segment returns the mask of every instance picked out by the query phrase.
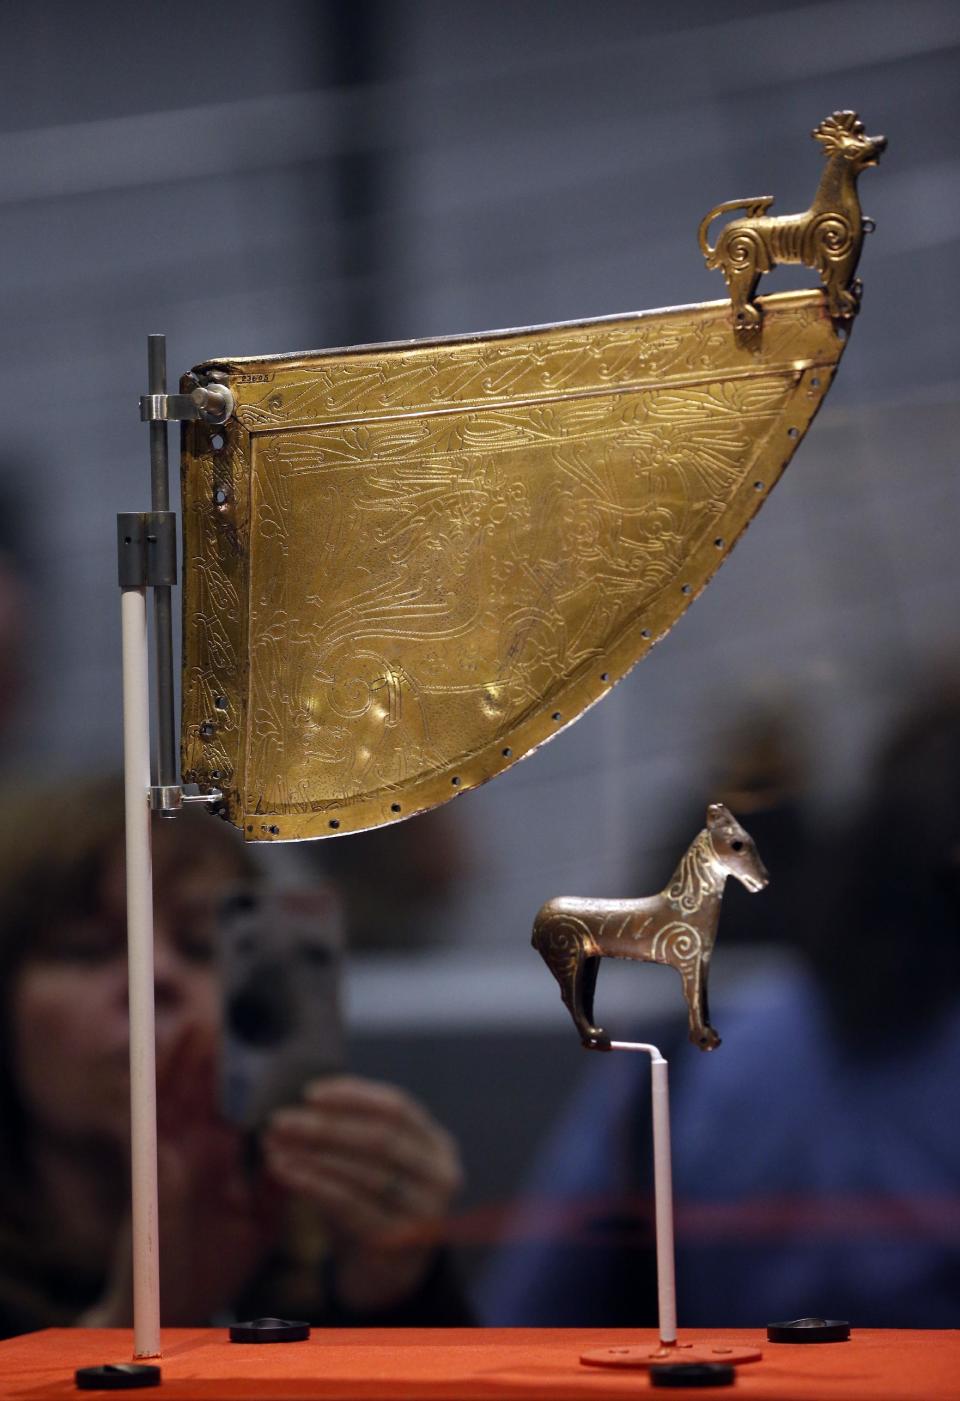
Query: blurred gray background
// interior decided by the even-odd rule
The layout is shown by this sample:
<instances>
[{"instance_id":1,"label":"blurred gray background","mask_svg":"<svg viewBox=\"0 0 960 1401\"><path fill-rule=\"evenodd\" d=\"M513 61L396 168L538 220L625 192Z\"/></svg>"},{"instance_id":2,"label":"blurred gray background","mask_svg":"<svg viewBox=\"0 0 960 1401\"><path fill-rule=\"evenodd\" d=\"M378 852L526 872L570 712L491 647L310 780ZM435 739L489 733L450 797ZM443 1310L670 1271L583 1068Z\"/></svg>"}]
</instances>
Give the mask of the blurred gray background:
<instances>
[{"instance_id":1,"label":"blurred gray background","mask_svg":"<svg viewBox=\"0 0 960 1401\"><path fill-rule=\"evenodd\" d=\"M918 678L950 666L958 632L960 488L956 469L960 78L960 7L948 0L644 4L641 0L280 0L215 7L88 0L7 9L0 63L1 542L10 574L1 608L6 776L118 767L120 752L119 626L114 549L114 513L147 506L149 458L136 400L146 388L146 333L166 332L171 378L203 359L515 326L721 297L695 246L699 218L720 200L774 192L779 213L807 207L821 170L810 128L835 108L852 107L891 143L880 169L863 175L860 196L878 228L863 250L864 309L831 396L781 485L709 590L644 664L569 732L486 788L458 799L419 839L392 833L364 859L365 880L417 878L417 842L432 849L431 896L392 926L389 887L358 943L348 988L357 1065L412 1084L462 1135L469 1174L468 1207L508 1199L583 1061L549 977L528 947L533 912L554 893L628 895L663 882L677 857L678 817L708 802L725 747L753 714L786 717L812 810L829 824L862 794L873 747ZM632 967L609 977L610 1021L680 1003L674 983ZM759 947L718 949L715 1021L762 960L786 956L774 926ZM811 273L789 269L769 286L813 285ZM337 872L325 843L304 859Z\"/></svg>"}]
</instances>

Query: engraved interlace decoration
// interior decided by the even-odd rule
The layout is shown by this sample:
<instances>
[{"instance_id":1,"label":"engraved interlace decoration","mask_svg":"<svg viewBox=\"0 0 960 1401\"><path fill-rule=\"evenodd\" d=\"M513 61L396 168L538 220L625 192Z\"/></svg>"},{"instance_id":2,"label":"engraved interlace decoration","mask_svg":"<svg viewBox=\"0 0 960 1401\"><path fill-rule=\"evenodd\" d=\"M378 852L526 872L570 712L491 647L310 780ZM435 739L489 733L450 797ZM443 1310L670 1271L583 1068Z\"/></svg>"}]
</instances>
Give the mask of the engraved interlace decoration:
<instances>
[{"instance_id":1,"label":"engraved interlace decoration","mask_svg":"<svg viewBox=\"0 0 960 1401\"><path fill-rule=\"evenodd\" d=\"M227 372L238 413L214 434L204 423L186 426L184 468L185 582L183 720L183 778L223 790L229 815L251 840L333 835L407 817L491 777L556 733L602 695L667 631L708 581L782 472L826 392L842 348L818 293L768 298L762 353L742 349L729 332L726 304L456 343L237 365Z\"/></svg>"},{"instance_id":2,"label":"engraved interlace decoration","mask_svg":"<svg viewBox=\"0 0 960 1401\"><path fill-rule=\"evenodd\" d=\"M709 830L704 829L695 839L682 858L677 871L667 890L667 901L685 914L693 914L699 910L705 898L722 888L724 877L719 866Z\"/></svg>"}]
</instances>

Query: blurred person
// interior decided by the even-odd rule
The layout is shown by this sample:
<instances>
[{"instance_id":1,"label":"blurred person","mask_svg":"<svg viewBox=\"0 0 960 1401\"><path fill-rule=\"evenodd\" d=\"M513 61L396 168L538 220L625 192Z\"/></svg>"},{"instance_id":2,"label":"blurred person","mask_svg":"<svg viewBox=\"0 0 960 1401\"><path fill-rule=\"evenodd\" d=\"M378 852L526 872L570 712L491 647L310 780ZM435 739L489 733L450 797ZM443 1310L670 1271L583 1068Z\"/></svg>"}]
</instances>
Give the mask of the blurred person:
<instances>
[{"instance_id":1,"label":"blurred person","mask_svg":"<svg viewBox=\"0 0 960 1401\"><path fill-rule=\"evenodd\" d=\"M796 855L804 892L793 928L805 961L797 968L767 968L735 990L716 1019L724 1044L708 1058L687 1045L682 1021L634 1028L635 1038L657 1043L671 1062L673 1173L676 1208L678 1316L682 1326L753 1326L804 1315L823 1315L875 1327L957 1327L960 1317L960 1123L951 1110L960 1064L960 688L945 687L915 704L881 752L864 804L845 833L828 833ZM649 1073L638 1057L596 1056L542 1156L513 1224L479 1291L479 1316L488 1324L607 1326L656 1324L652 1220Z\"/></svg>"},{"instance_id":2,"label":"blurred person","mask_svg":"<svg viewBox=\"0 0 960 1401\"><path fill-rule=\"evenodd\" d=\"M15 559L0 547L0 747L14 719L23 688L23 655L26 629L24 617L26 601L26 589Z\"/></svg>"},{"instance_id":3,"label":"blurred person","mask_svg":"<svg viewBox=\"0 0 960 1401\"><path fill-rule=\"evenodd\" d=\"M315 1322L440 1325L470 1321L451 1269L436 1247L438 1227L461 1181L456 1144L420 1104L398 1088L348 1075L333 1075L305 1084L301 1102L275 1111L260 1138L259 1164L252 1168L248 1137L222 1119L216 1107L216 1068L221 1002L215 966L216 907L224 886L257 878L253 862L234 832L208 814L191 810L154 825L155 950L162 1318L166 1325L195 1325L278 1313ZM0 829L0 1333L6 1335L52 1325L126 1326L132 1322L129 1196L129 1075L122 789L115 782L67 784L41 795L7 795Z\"/></svg>"},{"instance_id":4,"label":"blurred person","mask_svg":"<svg viewBox=\"0 0 960 1401\"><path fill-rule=\"evenodd\" d=\"M722 802L748 830L767 867L777 875L758 900L736 880L725 886L719 938L723 950L735 945L765 946L778 954L796 949L803 939L804 891L808 876L807 859L815 844L815 828L810 812L810 762L803 725L792 704L779 696L744 701L730 710L719 739L715 739L703 764L708 776L702 791L713 801ZM634 863L640 889L659 880L702 822L704 801L700 790L677 804L676 814L656 830L656 850L639 853ZM715 731L718 721L713 710L704 719Z\"/></svg>"},{"instance_id":5,"label":"blurred person","mask_svg":"<svg viewBox=\"0 0 960 1401\"><path fill-rule=\"evenodd\" d=\"M455 804L451 804L419 814L416 821L396 822L351 836L350 840L303 844L300 858L305 869L331 879L342 903L348 943L353 953L380 952L401 953L446 941L456 925L457 896L471 872L468 853ZM372 870L377 872L376 880L369 879Z\"/></svg>"},{"instance_id":6,"label":"blurred person","mask_svg":"<svg viewBox=\"0 0 960 1401\"><path fill-rule=\"evenodd\" d=\"M809 876L808 859L815 846L815 832L809 809L810 762L800 717L783 698L748 703L723 742L708 791L713 799L723 802L749 831L768 868L778 873L761 898L756 900L738 881L729 882L724 895L723 945L773 945L778 952L796 949L803 936L805 884Z\"/></svg>"},{"instance_id":7,"label":"blurred person","mask_svg":"<svg viewBox=\"0 0 960 1401\"><path fill-rule=\"evenodd\" d=\"M0 461L0 766L8 761L10 737L24 696L31 603L25 558L26 553L25 508L20 492L13 487L14 473L11 463ZM20 479L26 476L20 463Z\"/></svg>"}]
</instances>

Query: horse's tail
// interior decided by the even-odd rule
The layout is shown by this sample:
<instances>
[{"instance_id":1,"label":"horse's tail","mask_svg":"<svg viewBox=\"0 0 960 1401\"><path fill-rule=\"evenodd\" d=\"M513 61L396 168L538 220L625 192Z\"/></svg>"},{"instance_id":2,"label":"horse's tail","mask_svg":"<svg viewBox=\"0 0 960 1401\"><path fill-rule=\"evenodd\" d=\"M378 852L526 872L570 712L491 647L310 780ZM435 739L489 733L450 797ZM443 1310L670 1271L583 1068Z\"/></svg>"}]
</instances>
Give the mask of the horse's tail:
<instances>
[{"instance_id":1,"label":"horse's tail","mask_svg":"<svg viewBox=\"0 0 960 1401\"><path fill-rule=\"evenodd\" d=\"M716 247L709 244L707 238L708 228L719 215L737 210L745 210L748 217L756 217L764 213L773 204L774 196L763 196L747 200L727 201L713 208L700 223L698 230L698 240L701 251L709 269L716 266Z\"/></svg>"}]
</instances>

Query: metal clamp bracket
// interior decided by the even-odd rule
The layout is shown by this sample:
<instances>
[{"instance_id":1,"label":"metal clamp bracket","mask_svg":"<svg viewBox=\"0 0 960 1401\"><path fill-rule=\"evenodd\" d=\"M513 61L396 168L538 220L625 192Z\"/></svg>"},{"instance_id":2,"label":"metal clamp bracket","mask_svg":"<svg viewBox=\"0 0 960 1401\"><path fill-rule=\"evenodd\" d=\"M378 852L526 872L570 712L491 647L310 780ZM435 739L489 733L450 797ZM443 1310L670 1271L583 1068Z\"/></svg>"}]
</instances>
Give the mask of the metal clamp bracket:
<instances>
[{"instance_id":1,"label":"metal clamp bracket","mask_svg":"<svg viewBox=\"0 0 960 1401\"><path fill-rule=\"evenodd\" d=\"M215 789L205 793L185 793L178 783L168 785L152 785L148 791L149 808L163 817L174 817L183 806L201 804L207 805L213 811L223 798L223 792Z\"/></svg>"},{"instance_id":2,"label":"metal clamp bracket","mask_svg":"<svg viewBox=\"0 0 960 1401\"><path fill-rule=\"evenodd\" d=\"M145 422L158 422L200 420L213 424L224 424L234 411L234 397L228 386L216 383L198 387L189 394L175 394L157 393L140 396L140 419Z\"/></svg>"},{"instance_id":3,"label":"metal clamp bracket","mask_svg":"<svg viewBox=\"0 0 960 1401\"><path fill-rule=\"evenodd\" d=\"M118 513L117 520L118 561L118 581L121 588L139 588L177 585L176 514L170 511Z\"/></svg>"}]
</instances>

